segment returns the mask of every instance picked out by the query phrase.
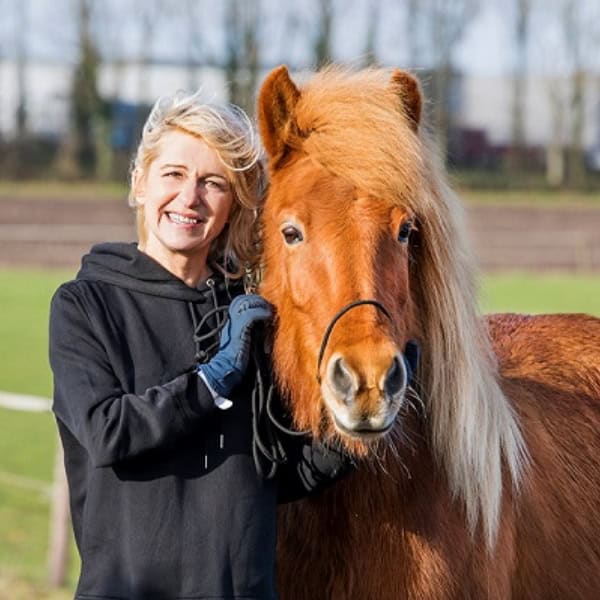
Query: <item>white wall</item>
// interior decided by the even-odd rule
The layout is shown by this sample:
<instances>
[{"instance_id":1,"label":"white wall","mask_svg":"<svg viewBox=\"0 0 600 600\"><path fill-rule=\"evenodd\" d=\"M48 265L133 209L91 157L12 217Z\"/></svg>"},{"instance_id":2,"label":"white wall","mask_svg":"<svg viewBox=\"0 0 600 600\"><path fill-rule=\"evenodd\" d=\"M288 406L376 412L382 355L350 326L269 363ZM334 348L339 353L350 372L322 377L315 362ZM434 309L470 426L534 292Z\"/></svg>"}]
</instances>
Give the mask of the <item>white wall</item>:
<instances>
[{"instance_id":1,"label":"white wall","mask_svg":"<svg viewBox=\"0 0 600 600\"><path fill-rule=\"evenodd\" d=\"M489 77L472 75L463 79L462 113L460 122L463 126L486 129L491 142L504 144L511 141L511 87L510 80L502 76ZM526 141L530 144L542 145L551 140L554 133L551 96L551 90L558 94L563 106L562 112L564 121L563 139L567 141L572 113L569 108L568 90L569 86L566 79L542 77L530 77L527 83L525 110L525 131ZM586 97L584 139L587 148L600 145L600 78L590 78L586 82Z\"/></svg>"}]
</instances>

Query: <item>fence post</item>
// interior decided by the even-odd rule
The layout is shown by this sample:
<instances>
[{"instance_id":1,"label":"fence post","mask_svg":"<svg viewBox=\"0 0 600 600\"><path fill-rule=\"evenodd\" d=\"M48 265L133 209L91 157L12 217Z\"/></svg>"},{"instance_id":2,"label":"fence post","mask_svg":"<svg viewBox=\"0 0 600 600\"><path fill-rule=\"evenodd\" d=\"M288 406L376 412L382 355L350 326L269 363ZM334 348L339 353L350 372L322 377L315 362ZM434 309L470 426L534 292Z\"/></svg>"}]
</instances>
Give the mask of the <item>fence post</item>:
<instances>
[{"instance_id":1,"label":"fence post","mask_svg":"<svg viewBox=\"0 0 600 600\"><path fill-rule=\"evenodd\" d=\"M68 487L64 468L62 444L58 442L54 468L54 480L52 494L48 559L48 582L51 587L62 587L66 582L69 564L70 522L70 517Z\"/></svg>"}]
</instances>

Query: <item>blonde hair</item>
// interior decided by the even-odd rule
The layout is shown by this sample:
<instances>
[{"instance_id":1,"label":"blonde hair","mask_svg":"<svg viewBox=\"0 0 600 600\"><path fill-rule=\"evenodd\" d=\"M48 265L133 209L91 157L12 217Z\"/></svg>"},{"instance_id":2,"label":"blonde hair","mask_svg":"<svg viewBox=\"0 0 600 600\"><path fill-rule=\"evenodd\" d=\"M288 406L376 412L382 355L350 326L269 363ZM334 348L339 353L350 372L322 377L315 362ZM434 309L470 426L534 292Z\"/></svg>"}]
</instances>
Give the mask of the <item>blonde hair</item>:
<instances>
[{"instance_id":1,"label":"blonde hair","mask_svg":"<svg viewBox=\"0 0 600 600\"><path fill-rule=\"evenodd\" d=\"M238 278L244 273L257 273L260 250L258 231L258 213L262 205L266 180L262 159L262 150L258 136L250 119L242 109L232 104L208 102L203 100L201 91L191 94L179 91L173 95L160 97L155 103L143 128L141 139L132 163L129 198L129 205L136 209L138 240L143 246L147 237L144 222L144 208L136 199L136 171L141 172L143 180L151 163L156 159L163 136L168 131L179 130L201 139L214 150L226 168L233 195L233 202L228 223L209 249L208 262L231 278Z\"/></svg>"}]
</instances>

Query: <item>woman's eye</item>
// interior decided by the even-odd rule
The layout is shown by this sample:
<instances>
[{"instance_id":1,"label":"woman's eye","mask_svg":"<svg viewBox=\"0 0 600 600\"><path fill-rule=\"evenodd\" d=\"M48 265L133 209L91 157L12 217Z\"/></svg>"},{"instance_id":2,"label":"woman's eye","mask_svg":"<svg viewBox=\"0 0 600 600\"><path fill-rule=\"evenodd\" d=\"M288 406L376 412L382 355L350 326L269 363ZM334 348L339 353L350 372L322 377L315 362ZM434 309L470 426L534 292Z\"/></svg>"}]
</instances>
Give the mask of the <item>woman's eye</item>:
<instances>
[{"instance_id":1,"label":"woman's eye","mask_svg":"<svg viewBox=\"0 0 600 600\"><path fill-rule=\"evenodd\" d=\"M213 180L205 180L205 185L209 188L215 189L221 191L225 191L225 184L221 182Z\"/></svg>"},{"instance_id":2,"label":"woman's eye","mask_svg":"<svg viewBox=\"0 0 600 600\"><path fill-rule=\"evenodd\" d=\"M168 171L163 174L163 177L166 177L179 178L182 176L181 172L177 171Z\"/></svg>"},{"instance_id":3,"label":"woman's eye","mask_svg":"<svg viewBox=\"0 0 600 600\"><path fill-rule=\"evenodd\" d=\"M303 236L300 230L293 226L289 225L282 229L282 234L287 245L294 245L299 243L303 241Z\"/></svg>"},{"instance_id":4,"label":"woman's eye","mask_svg":"<svg viewBox=\"0 0 600 600\"><path fill-rule=\"evenodd\" d=\"M398 235L398 241L402 243L407 243L409 240L410 234L413 228L413 224L411 220L406 220L401 226Z\"/></svg>"}]
</instances>

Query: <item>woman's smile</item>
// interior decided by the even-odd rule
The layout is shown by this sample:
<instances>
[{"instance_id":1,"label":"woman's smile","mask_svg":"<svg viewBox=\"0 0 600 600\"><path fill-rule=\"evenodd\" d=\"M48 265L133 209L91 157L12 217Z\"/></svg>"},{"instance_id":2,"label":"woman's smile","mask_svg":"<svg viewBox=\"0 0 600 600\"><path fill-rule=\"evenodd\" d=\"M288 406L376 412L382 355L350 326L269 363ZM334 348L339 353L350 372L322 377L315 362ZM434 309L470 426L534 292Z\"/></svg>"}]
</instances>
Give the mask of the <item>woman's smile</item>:
<instances>
[{"instance_id":1,"label":"woman's smile","mask_svg":"<svg viewBox=\"0 0 600 600\"><path fill-rule=\"evenodd\" d=\"M199 216L190 216L175 212L166 212L168 219L173 223L177 225L186 226L183 228L192 228L197 225L202 224L206 221Z\"/></svg>"}]
</instances>

